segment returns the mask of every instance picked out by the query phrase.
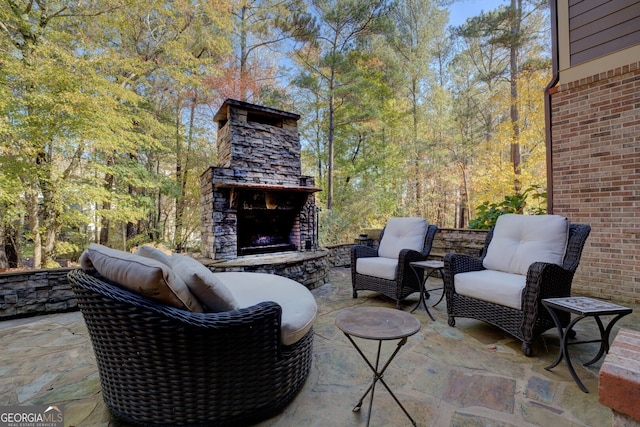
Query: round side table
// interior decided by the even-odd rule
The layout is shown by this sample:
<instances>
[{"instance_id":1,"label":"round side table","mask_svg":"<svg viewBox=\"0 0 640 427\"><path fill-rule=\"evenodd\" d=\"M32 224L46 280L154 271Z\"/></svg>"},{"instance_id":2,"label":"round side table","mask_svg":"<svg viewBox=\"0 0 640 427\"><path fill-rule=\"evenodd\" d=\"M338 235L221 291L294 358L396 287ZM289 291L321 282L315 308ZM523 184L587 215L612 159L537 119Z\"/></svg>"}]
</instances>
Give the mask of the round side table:
<instances>
[{"instance_id":1,"label":"round side table","mask_svg":"<svg viewBox=\"0 0 640 427\"><path fill-rule=\"evenodd\" d=\"M376 307L356 307L342 310L336 316L335 324L346 336L373 372L372 382L354 408L353 412L359 411L366 396L371 392L367 423L367 427L370 420L376 383L380 381L415 427L416 423L411 416L385 382L383 378L384 373L400 349L407 341L407 337L413 335L419 331L421 327L419 320L411 314L396 309ZM352 337L378 341L378 345L375 365L367 358ZM395 349L387 361L380 367L380 354L383 340L399 340Z\"/></svg>"}]
</instances>

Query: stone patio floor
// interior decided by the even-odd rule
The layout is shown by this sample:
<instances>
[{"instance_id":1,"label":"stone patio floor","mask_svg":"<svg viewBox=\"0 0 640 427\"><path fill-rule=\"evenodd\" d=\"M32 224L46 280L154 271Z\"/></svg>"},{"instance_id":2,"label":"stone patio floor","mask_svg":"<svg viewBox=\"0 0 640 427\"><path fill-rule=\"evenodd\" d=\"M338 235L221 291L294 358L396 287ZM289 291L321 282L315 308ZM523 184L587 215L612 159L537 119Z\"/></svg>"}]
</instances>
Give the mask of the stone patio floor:
<instances>
[{"instance_id":1,"label":"stone patio floor","mask_svg":"<svg viewBox=\"0 0 640 427\"><path fill-rule=\"evenodd\" d=\"M455 329L447 325L445 300L431 311L437 321L431 321L422 307L413 312L422 323L422 329L408 340L386 372L384 379L420 426L611 426L612 411L598 402L598 371L604 358L588 369L580 365L594 356L599 344L575 345L570 349L577 373L591 393L583 393L573 381L564 362L551 371L543 369L557 356L559 341L555 330L548 331L534 344L534 357L525 357L520 350L520 342L485 323L469 319L458 319ZM0 321L0 405L58 405L62 407L66 426L125 426L109 414L103 403L95 360L84 322L79 312ZM335 315L340 309L357 305L394 307L396 303L373 292L360 292L357 299L352 299L349 268L338 267L331 270L327 284L313 290L319 309L316 323L312 370L309 377L296 399L280 414L259 424L263 427L278 426L365 426L368 407L368 397L359 413L351 410L371 381L369 369L346 338L334 325ZM410 426L410 422L380 383L376 388L371 426ZM597 327L593 319L584 319L576 325L577 339L598 338ZM640 330L640 306L631 306L635 311L618 322L611 337L622 327ZM375 355L375 342L359 340L368 355ZM402 309L409 311L417 303L418 295L414 294L407 299ZM383 344L383 361L395 346L392 341ZM428 287L441 286L441 279L430 277ZM440 291L435 291L428 302L431 306L437 300Z\"/></svg>"}]
</instances>

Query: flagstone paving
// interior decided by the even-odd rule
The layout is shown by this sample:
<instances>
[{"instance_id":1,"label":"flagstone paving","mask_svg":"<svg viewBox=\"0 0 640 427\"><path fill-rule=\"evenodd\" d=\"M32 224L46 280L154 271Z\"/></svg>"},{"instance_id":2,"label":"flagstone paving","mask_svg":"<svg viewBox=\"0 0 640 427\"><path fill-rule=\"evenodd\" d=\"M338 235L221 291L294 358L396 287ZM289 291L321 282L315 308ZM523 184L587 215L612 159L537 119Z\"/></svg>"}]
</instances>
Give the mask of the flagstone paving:
<instances>
[{"instance_id":1,"label":"flagstone paving","mask_svg":"<svg viewBox=\"0 0 640 427\"><path fill-rule=\"evenodd\" d=\"M423 325L418 333L410 337L384 375L384 379L419 425L432 427L443 426L469 427L482 426L611 426L612 411L598 402L598 372L603 360L588 368L581 366L596 353L597 343L572 346L570 350L578 374L591 393L583 393L574 382L563 362L550 372L544 369L556 356L559 344L556 331L549 331L534 343L534 357L525 357L520 350L520 342L485 323L469 319L457 319L455 328L447 326L446 301L431 309L436 321L431 321L422 307L413 312ZM109 415L102 400L99 378L86 327L79 312L0 321L0 405L58 405L63 408L66 426L126 426ZM262 427L283 426L365 426L369 402L367 397L360 413L351 411L371 380L371 372L347 339L335 326L335 315L339 310L356 305L394 307L395 303L375 293L361 291L357 299L352 299L349 268L338 267L331 270L328 283L312 291L317 299L319 311L314 327L315 335L312 370L300 394L282 413L258 425ZM372 426L410 426L410 422L383 387L377 385L371 421ZM640 330L640 307L632 306L634 312L617 323L612 336L622 327ZM576 325L579 340L598 336L596 323L587 318ZM374 356L377 342L358 340L365 352ZM416 293L405 302L403 309L410 312L418 300ZM383 345L383 360L393 351L395 344L389 342ZM435 291L428 303L436 302L440 291ZM430 278L434 287L441 281L436 278Z\"/></svg>"}]
</instances>

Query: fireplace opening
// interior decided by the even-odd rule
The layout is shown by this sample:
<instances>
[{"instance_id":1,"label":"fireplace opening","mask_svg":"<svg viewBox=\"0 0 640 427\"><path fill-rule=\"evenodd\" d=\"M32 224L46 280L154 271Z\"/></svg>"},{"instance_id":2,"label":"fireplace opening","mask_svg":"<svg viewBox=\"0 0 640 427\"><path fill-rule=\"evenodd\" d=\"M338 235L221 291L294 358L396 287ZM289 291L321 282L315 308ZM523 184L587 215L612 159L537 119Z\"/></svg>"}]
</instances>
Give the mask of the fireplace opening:
<instances>
[{"instance_id":1,"label":"fireplace opening","mask_svg":"<svg viewBox=\"0 0 640 427\"><path fill-rule=\"evenodd\" d=\"M299 213L306 199L306 194L255 190L244 190L237 195L237 222L238 252L239 256L261 254L284 251L293 251L297 250L294 233L294 226L299 217Z\"/></svg>"}]
</instances>

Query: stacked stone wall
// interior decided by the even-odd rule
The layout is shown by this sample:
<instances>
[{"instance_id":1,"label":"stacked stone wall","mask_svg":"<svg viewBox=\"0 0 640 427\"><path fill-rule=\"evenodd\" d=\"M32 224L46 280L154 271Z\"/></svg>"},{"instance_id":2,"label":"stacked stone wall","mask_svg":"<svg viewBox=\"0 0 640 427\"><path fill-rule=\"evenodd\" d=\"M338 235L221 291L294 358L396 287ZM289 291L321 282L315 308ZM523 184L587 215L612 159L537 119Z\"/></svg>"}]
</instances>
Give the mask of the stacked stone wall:
<instances>
[{"instance_id":1,"label":"stacked stone wall","mask_svg":"<svg viewBox=\"0 0 640 427\"><path fill-rule=\"evenodd\" d=\"M35 270L11 273L0 273L0 319L68 311L77 309L77 302L66 277L71 268ZM220 262L203 260L204 264L213 272L236 271L261 272L280 275L296 280L309 288L315 288L325 283L327 273L330 268L350 266L351 247L356 243L335 244L315 251L292 252L284 256L267 254L260 256ZM454 229L440 229L435 236L431 258L439 258L449 251L477 255L481 248L487 231Z\"/></svg>"},{"instance_id":2,"label":"stacked stone wall","mask_svg":"<svg viewBox=\"0 0 640 427\"><path fill-rule=\"evenodd\" d=\"M77 309L77 301L66 276L70 268L46 270L34 270L22 272L0 274L0 319L19 317L26 317L34 315L68 311Z\"/></svg>"},{"instance_id":3,"label":"stacked stone wall","mask_svg":"<svg viewBox=\"0 0 640 427\"><path fill-rule=\"evenodd\" d=\"M551 89L552 174L553 178L552 212L566 216L572 223L586 223L592 227L573 284L573 293L629 303L640 303L640 61Z\"/></svg>"},{"instance_id":4,"label":"stacked stone wall","mask_svg":"<svg viewBox=\"0 0 640 427\"><path fill-rule=\"evenodd\" d=\"M433 242L430 258L435 258L440 259L447 253L461 253L477 257L481 254L487 234L487 230L453 229L455 228L439 228Z\"/></svg>"},{"instance_id":5,"label":"stacked stone wall","mask_svg":"<svg viewBox=\"0 0 640 427\"><path fill-rule=\"evenodd\" d=\"M341 267L350 266L351 262L351 248L354 244L337 244L325 247L329 252L329 256L327 260L330 268L337 267Z\"/></svg>"},{"instance_id":6,"label":"stacked stone wall","mask_svg":"<svg viewBox=\"0 0 640 427\"><path fill-rule=\"evenodd\" d=\"M248 169L259 169L292 175L298 177L301 173L300 148L297 132L272 126L256 123L233 122L231 133L231 166L235 168ZM230 126L231 122L225 126Z\"/></svg>"}]
</instances>

